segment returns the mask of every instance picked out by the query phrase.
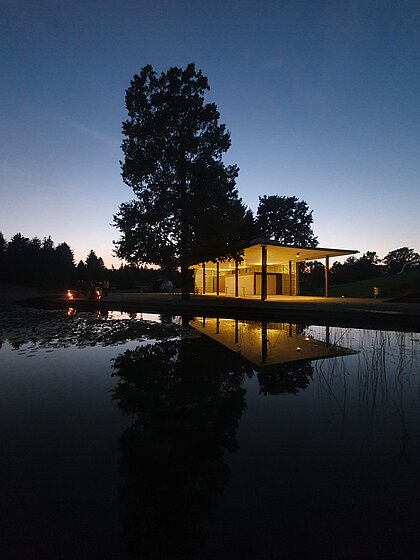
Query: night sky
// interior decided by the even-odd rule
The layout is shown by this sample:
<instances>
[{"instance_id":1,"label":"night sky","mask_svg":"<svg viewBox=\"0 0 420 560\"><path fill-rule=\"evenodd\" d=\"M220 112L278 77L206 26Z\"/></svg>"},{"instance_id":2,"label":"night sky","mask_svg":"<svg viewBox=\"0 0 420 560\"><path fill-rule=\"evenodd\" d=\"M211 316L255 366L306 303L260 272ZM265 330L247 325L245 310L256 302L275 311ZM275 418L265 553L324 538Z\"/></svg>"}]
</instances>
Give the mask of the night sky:
<instances>
[{"instance_id":1,"label":"night sky","mask_svg":"<svg viewBox=\"0 0 420 560\"><path fill-rule=\"evenodd\" d=\"M56 243L65 241L73 248L77 262L93 248L108 266L119 261L111 258L112 242L120 233L110 225L120 203L132 199L132 192L120 179L121 121L126 118L124 95L132 76L149 62L158 72L193 62L208 76L211 89L207 99L217 103L221 118L231 132L232 146L224 161L240 165L238 188L244 202L255 211L260 194L294 195L305 200L314 212L314 230L321 246L377 251L379 256L404 245L420 252L420 1L264 1L176 1L2 0L0 8L0 41L1 45L0 116L1 157L0 166L0 229L8 240L17 231L28 237L51 235Z\"/></svg>"}]
</instances>

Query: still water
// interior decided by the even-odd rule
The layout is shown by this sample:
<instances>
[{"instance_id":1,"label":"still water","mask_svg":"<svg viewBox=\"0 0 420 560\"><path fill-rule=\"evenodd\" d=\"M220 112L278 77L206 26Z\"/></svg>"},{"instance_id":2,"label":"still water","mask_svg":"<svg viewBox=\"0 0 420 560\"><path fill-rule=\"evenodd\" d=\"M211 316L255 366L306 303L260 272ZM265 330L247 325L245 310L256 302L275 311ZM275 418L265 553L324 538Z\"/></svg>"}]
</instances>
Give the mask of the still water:
<instances>
[{"instance_id":1,"label":"still water","mask_svg":"<svg viewBox=\"0 0 420 560\"><path fill-rule=\"evenodd\" d=\"M186 319L135 314L80 315L70 308L68 312L10 313L0 319L0 443L1 525L0 558L5 559L209 559L416 559L420 558L420 334L269 322L193 317Z\"/></svg>"}]
</instances>

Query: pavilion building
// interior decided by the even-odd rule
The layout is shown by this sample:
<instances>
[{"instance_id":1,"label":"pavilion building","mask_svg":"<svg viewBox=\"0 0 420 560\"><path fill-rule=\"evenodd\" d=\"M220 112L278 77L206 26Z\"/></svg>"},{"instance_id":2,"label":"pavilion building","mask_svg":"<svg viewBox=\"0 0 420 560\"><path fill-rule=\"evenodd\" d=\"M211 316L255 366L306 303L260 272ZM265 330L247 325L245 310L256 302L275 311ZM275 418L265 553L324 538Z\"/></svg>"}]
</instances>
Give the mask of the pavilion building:
<instances>
[{"instance_id":1,"label":"pavilion building","mask_svg":"<svg viewBox=\"0 0 420 560\"><path fill-rule=\"evenodd\" d=\"M324 291L325 297L329 297L329 267L331 258L356 254L358 251L354 250L314 247L305 247L294 245L284 245L275 241L262 239L257 239L244 248L242 255L239 259L218 260L200 263L190 266L194 273L194 293L204 295L228 296L233 297L252 297L259 296L261 300L266 300L268 296L295 296L300 295L299 284L299 264L306 261L325 260Z\"/></svg>"}]
</instances>

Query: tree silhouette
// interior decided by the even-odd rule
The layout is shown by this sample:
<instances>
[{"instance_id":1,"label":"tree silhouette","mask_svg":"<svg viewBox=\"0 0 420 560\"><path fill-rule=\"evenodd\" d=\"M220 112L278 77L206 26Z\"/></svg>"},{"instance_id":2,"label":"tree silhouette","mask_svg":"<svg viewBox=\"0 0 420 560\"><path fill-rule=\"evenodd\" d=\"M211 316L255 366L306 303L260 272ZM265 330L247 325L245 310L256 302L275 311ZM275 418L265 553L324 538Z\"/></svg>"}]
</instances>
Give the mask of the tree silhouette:
<instances>
[{"instance_id":1,"label":"tree silhouette","mask_svg":"<svg viewBox=\"0 0 420 560\"><path fill-rule=\"evenodd\" d=\"M266 395L276 395L295 394L301 390L306 389L312 379L313 373L313 367L311 361L302 361L298 362L292 362L270 366L259 371L257 376L260 387L260 393Z\"/></svg>"},{"instance_id":2,"label":"tree silhouette","mask_svg":"<svg viewBox=\"0 0 420 560\"><path fill-rule=\"evenodd\" d=\"M104 274L105 270L105 266L102 258L96 255L95 251L91 250L88 255L86 259L86 273L89 280L97 280L102 278Z\"/></svg>"},{"instance_id":3,"label":"tree silhouette","mask_svg":"<svg viewBox=\"0 0 420 560\"><path fill-rule=\"evenodd\" d=\"M46 237L42 241L37 237L30 239L20 233L16 233L8 243L0 233L0 280L19 285L42 287L69 287L74 273L73 254L68 244L62 243L55 247L51 237Z\"/></svg>"},{"instance_id":4,"label":"tree silhouette","mask_svg":"<svg viewBox=\"0 0 420 560\"><path fill-rule=\"evenodd\" d=\"M114 363L114 374L120 378L112 394L122 410L133 417L134 423L122 435L122 474L125 481L123 495L126 506L125 528L132 558L190 558L205 540L206 524L217 508L217 501L229 476L229 471L224 458L225 451L236 451L236 428L245 406L243 382L244 375L252 371L237 355L204 338L198 340L179 340L138 347L117 357Z\"/></svg>"},{"instance_id":5,"label":"tree silhouette","mask_svg":"<svg viewBox=\"0 0 420 560\"><path fill-rule=\"evenodd\" d=\"M325 267L323 263L315 260L303 263L300 263L300 276L299 278L301 293L303 293L307 290L311 291L311 290L322 287L324 285L325 277Z\"/></svg>"},{"instance_id":6,"label":"tree silhouette","mask_svg":"<svg viewBox=\"0 0 420 560\"><path fill-rule=\"evenodd\" d=\"M30 240L19 233L16 233L11 239L7 245L5 253L5 261L6 261L4 274L5 276L5 280L9 282L16 282L23 285L27 285L29 280L29 270L27 260L30 251L29 246Z\"/></svg>"},{"instance_id":7,"label":"tree silhouette","mask_svg":"<svg viewBox=\"0 0 420 560\"><path fill-rule=\"evenodd\" d=\"M55 250L54 243L50 236L43 238L41 243L40 252L40 258L41 268L43 272L42 277L42 284L45 286L52 287L55 283L56 278L54 278L55 274Z\"/></svg>"},{"instance_id":8,"label":"tree silhouette","mask_svg":"<svg viewBox=\"0 0 420 560\"><path fill-rule=\"evenodd\" d=\"M5 251L6 250L7 242L2 232L0 232L0 255L2 255Z\"/></svg>"},{"instance_id":9,"label":"tree silhouette","mask_svg":"<svg viewBox=\"0 0 420 560\"><path fill-rule=\"evenodd\" d=\"M55 266L54 266L56 282L68 287L71 286L75 274L74 261L74 257L73 253L71 249L67 243L61 243L56 247L55 254Z\"/></svg>"},{"instance_id":10,"label":"tree silhouette","mask_svg":"<svg viewBox=\"0 0 420 560\"><path fill-rule=\"evenodd\" d=\"M420 260L420 255L413 250L407 247L401 247L401 248L394 250L390 252L384 257L383 262L386 268L386 272L390 274L394 274L400 272L404 265L413 261Z\"/></svg>"},{"instance_id":11,"label":"tree silhouette","mask_svg":"<svg viewBox=\"0 0 420 560\"><path fill-rule=\"evenodd\" d=\"M255 222L260 236L266 239L271 239L287 245L315 246L319 243L313 233L311 224L313 223L312 212L305 201L301 201L295 196L290 197L273 195L259 197L259 205L257 211Z\"/></svg>"},{"instance_id":12,"label":"tree silhouette","mask_svg":"<svg viewBox=\"0 0 420 560\"><path fill-rule=\"evenodd\" d=\"M2 273L4 270L5 254L7 246L7 242L2 232L0 232L0 280L1 278Z\"/></svg>"},{"instance_id":13,"label":"tree silhouette","mask_svg":"<svg viewBox=\"0 0 420 560\"><path fill-rule=\"evenodd\" d=\"M343 263L335 262L331 268L331 284L339 284L379 277L383 272L383 268L379 263L380 261L375 251L368 251L358 259L353 256L346 259Z\"/></svg>"},{"instance_id":14,"label":"tree silhouette","mask_svg":"<svg viewBox=\"0 0 420 560\"><path fill-rule=\"evenodd\" d=\"M123 124L124 139L122 145L125 158L121 168L124 182L132 188L137 200L121 204L113 222L123 235L116 243L116 255L130 263L146 263L155 264L167 269L181 268L183 299L189 298L189 264L226 256L236 256L241 246L241 224L246 212L235 187L238 169L235 165L225 166L221 156L230 148L230 135L224 124L219 124L219 114L215 103L204 103L204 96L209 87L207 78L191 64L184 69L174 67L158 76L150 65L145 66L132 80L126 94L127 119Z\"/></svg>"}]
</instances>

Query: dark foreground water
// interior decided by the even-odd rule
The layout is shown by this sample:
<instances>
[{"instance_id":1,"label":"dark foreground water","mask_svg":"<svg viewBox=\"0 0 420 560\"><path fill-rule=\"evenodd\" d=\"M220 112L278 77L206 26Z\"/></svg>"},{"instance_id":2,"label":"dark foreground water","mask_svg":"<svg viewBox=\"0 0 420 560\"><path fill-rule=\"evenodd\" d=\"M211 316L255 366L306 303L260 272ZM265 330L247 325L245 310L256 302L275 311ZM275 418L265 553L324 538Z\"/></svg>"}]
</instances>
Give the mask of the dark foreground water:
<instances>
[{"instance_id":1,"label":"dark foreground water","mask_svg":"<svg viewBox=\"0 0 420 560\"><path fill-rule=\"evenodd\" d=\"M178 319L164 317L161 325L156 316L114 314L98 317L70 312L68 317L62 312L9 313L1 318L0 391L1 559L202 559L415 559L420 558L420 334L202 318Z\"/></svg>"}]
</instances>

